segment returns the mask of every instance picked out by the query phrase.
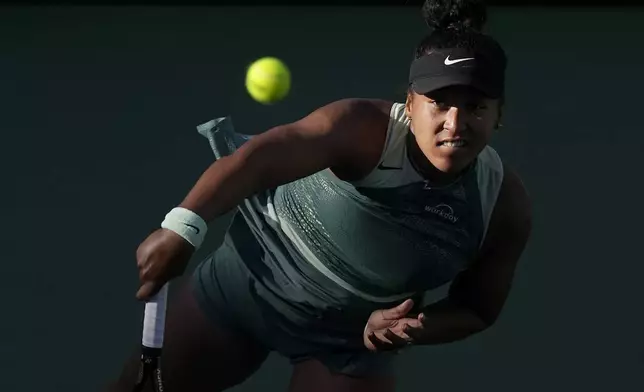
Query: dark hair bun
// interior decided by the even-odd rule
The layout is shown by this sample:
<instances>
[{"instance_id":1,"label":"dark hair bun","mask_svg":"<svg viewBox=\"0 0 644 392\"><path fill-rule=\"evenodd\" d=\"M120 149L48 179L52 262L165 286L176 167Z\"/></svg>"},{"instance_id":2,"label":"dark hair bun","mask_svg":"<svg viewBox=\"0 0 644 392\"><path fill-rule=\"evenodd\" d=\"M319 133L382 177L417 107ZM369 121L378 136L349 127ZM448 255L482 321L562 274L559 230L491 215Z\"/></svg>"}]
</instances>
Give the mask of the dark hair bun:
<instances>
[{"instance_id":1,"label":"dark hair bun","mask_svg":"<svg viewBox=\"0 0 644 392\"><path fill-rule=\"evenodd\" d=\"M486 7L482 0L425 0L422 9L422 15L429 27L435 30L446 30L469 31L481 32L487 19L487 14Z\"/></svg>"}]
</instances>

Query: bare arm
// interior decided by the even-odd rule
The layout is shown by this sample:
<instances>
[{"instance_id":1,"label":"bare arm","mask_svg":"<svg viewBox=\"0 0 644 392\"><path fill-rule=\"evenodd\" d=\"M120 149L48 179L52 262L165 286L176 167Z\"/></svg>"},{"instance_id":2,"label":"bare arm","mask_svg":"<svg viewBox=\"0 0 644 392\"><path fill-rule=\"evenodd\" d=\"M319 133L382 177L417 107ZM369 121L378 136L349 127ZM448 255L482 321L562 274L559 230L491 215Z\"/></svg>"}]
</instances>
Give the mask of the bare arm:
<instances>
[{"instance_id":1,"label":"bare arm","mask_svg":"<svg viewBox=\"0 0 644 392\"><path fill-rule=\"evenodd\" d=\"M290 182L331 167L338 177L359 178L377 164L386 134L388 119L382 102L352 99L334 102L315 111L299 121L276 127L254 137L235 152L214 162L203 174L180 205L197 213L207 222L227 212L253 193Z\"/></svg>"},{"instance_id":2,"label":"bare arm","mask_svg":"<svg viewBox=\"0 0 644 392\"><path fill-rule=\"evenodd\" d=\"M290 182L330 167L337 176L346 180L363 177L376 165L383 147L389 118L387 106L392 105L381 101L349 99L335 102L321 108L297 122L276 127L252 138L230 155L215 161L202 175L180 205L200 215L202 219L208 222L234 208L245 198L261 190ZM169 229L158 229L147 237L137 248L137 262L141 284L136 297L144 301L152 297L169 280L182 274L195 248L179 234Z\"/></svg>"},{"instance_id":3,"label":"bare arm","mask_svg":"<svg viewBox=\"0 0 644 392\"><path fill-rule=\"evenodd\" d=\"M521 256L529 238L531 230L531 209L528 196L519 178L514 172L507 170L490 224L488 232L479 256L470 268L460 274L452 283L448 297L423 309L424 318L421 344L438 344L461 340L471 335L482 331L494 324L501 312L510 291L517 263Z\"/></svg>"}]
</instances>

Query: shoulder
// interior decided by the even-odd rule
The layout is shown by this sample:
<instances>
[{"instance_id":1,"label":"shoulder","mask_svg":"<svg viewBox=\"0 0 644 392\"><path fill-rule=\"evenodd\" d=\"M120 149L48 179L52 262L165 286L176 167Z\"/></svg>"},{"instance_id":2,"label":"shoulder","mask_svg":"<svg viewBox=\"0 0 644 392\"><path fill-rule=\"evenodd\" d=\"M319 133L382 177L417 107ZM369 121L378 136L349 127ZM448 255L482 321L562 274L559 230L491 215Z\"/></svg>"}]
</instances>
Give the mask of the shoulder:
<instances>
[{"instance_id":1,"label":"shoulder","mask_svg":"<svg viewBox=\"0 0 644 392\"><path fill-rule=\"evenodd\" d=\"M309 117L316 117L328 121L330 125L336 125L339 123L350 123L353 125L366 124L364 125L381 124L387 124L393 103L389 101L384 100L360 98L346 98L331 102L322 106L309 115Z\"/></svg>"},{"instance_id":2,"label":"shoulder","mask_svg":"<svg viewBox=\"0 0 644 392\"><path fill-rule=\"evenodd\" d=\"M527 190L523 182L517 172L504 162L503 167L503 177L498 196L492 215L488 236L491 242L503 241L503 238L508 239L521 240L526 239L530 234L532 226L532 204Z\"/></svg>"},{"instance_id":3,"label":"shoulder","mask_svg":"<svg viewBox=\"0 0 644 392\"><path fill-rule=\"evenodd\" d=\"M515 217L513 220L519 222L527 222L531 221L532 211L531 201L527 190L522 180L517 172L507 164L503 164L504 172L504 177L499 194L500 212L506 215L511 215Z\"/></svg>"},{"instance_id":4,"label":"shoulder","mask_svg":"<svg viewBox=\"0 0 644 392\"><path fill-rule=\"evenodd\" d=\"M379 159L385 142L390 120L390 113L394 103L384 100L357 98L347 98L332 102L319 108L309 116L309 120L314 121L319 125L322 121L322 127L335 135L336 144L344 146L344 157L339 164L331 168L332 172L338 177L344 180L353 180L361 178L371 171Z\"/></svg>"}]
</instances>

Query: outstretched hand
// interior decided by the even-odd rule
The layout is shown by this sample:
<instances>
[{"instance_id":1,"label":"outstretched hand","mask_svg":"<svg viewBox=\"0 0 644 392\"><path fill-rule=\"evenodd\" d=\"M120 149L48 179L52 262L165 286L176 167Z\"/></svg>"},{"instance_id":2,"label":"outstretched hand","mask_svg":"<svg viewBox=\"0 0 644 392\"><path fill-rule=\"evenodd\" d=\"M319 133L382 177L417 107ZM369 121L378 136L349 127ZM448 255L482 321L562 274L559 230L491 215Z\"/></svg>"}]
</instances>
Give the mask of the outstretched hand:
<instances>
[{"instance_id":1,"label":"outstretched hand","mask_svg":"<svg viewBox=\"0 0 644 392\"><path fill-rule=\"evenodd\" d=\"M364 330L363 337L364 344L370 351L385 351L398 350L408 345L416 343L422 338L423 322L423 315L420 314L416 317L406 317L412 309L414 305L414 300L408 299L394 308L377 310L371 313Z\"/></svg>"}]
</instances>

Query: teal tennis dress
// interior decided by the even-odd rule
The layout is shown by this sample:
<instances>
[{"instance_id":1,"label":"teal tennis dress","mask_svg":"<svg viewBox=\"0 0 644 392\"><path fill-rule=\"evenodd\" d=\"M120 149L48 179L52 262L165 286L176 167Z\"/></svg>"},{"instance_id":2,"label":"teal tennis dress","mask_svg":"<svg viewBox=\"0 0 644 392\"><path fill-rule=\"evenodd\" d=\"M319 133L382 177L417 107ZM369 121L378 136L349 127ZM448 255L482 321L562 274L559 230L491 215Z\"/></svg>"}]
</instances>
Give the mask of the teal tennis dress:
<instances>
[{"instance_id":1,"label":"teal tennis dress","mask_svg":"<svg viewBox=\"0 0 644 392\"><path fill-rule=\"evenodd\" d=\"M393 307L408 298L421 299L424 293L448 283L474 259L484 238L503 177L502 163L496 152L488 146L479 155L475 163L456 181L446 186L434 187L416 172L408 159L407 144L410 123L402 103L395 103L391 110L385 146L378 166L360 181L350 182L340 180L327 170L249 197L238 206L222 245L197 266L192 279L196 296L204 311L219 322L248 333L294 362L316 358L335 372L358 376L387 370L392 354L371 353L364 347L362 335L367 319L373 310ZM209 141L216 158L229 154L250 138L235 131L229 117L223 117L201 125L197 128Z\"/></svg>"}]
</instances>

